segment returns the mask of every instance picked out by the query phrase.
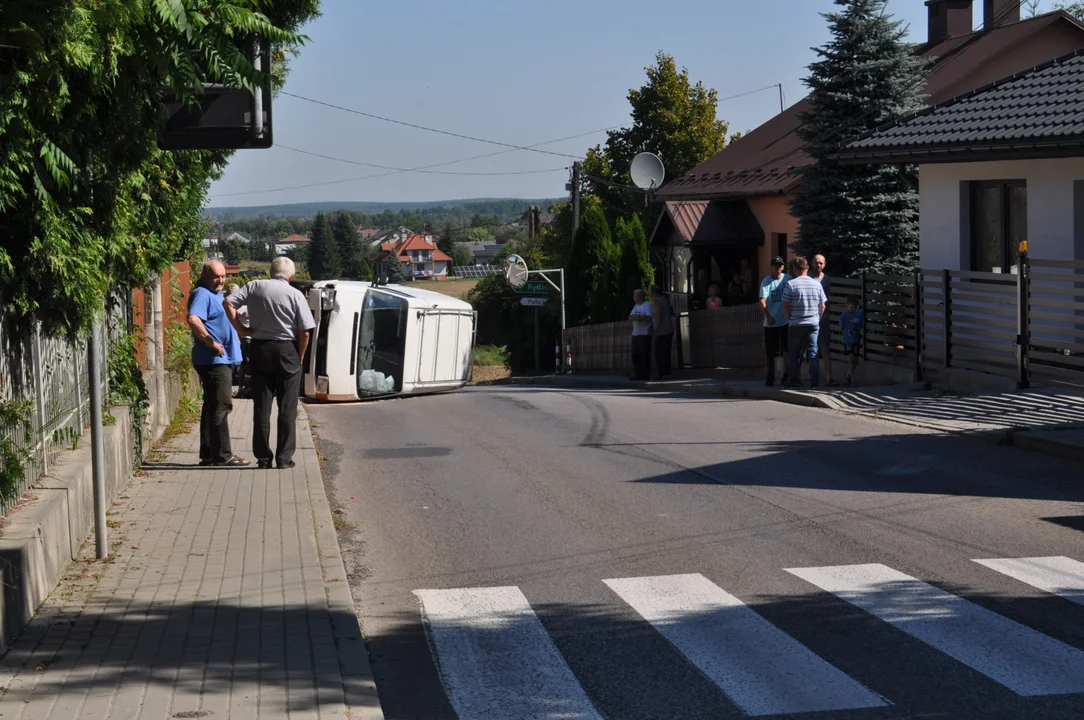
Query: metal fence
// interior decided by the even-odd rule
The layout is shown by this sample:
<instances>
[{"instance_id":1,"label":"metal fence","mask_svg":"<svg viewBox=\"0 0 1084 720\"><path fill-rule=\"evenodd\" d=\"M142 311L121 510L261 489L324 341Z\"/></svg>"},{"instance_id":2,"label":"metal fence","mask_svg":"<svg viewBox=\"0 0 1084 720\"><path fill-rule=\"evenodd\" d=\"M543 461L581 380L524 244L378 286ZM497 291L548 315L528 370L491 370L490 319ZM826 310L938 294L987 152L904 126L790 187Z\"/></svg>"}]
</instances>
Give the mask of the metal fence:
<instances>
[{"instance_id":1,"label":"metal fence","mask_svg":"<svg viewBox=\"0 0 1084 720\"><path fill-rule=\"evenodd\" d=\"M911 276L864 275L858 278L833 278L828 307L833 351L842 351L839 318L848 298L853 296L864 311L866 322L861 344L864 361L889 364L912 370L917 378L955 368L1010 378L1023 388L1033 384L1068 384L1084 387L1084 262L1030 259L1014 274L924 269ZM758 368L765 363L760 309L755 304L689 312L677 312L680 357L685 368ZM567 332L573 346L573 370L625 370L631 366L628 322L573 328Z\"/></svg>"},{"instance_id":2,"label":"metal fence","mask_svg":"<svg viewBox=\"0 0 1084 720\"><path fill-rule=\"evenodd\" d=\"M46 337L38 327L20 330L3 310L4 304L0 296L0 403L27 401L32 405L30 420L31 432L27 436L21 424L0 427L0 440L10 441L14 451L27 453L30 459L24 466L22 481L0 499L0 515L8 512L36 479L47 472L56 454L81 444L90 418L89 395L89 376L86 337ZM108 394L108 364L109 350L118 338L129 332L131 319L127 294L110 296L105 322L98 327L102 335L100 360L103 376L100 380L103 398Z\"/></svg>"}]
</instances>

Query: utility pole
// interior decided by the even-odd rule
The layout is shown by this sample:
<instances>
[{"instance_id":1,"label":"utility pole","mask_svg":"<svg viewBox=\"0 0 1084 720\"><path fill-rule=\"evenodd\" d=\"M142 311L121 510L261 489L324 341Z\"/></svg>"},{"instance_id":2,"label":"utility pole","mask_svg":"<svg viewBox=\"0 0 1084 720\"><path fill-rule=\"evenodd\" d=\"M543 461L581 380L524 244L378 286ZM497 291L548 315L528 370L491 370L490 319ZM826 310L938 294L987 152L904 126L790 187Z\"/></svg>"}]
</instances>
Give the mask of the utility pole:
<instances>
[{"instance_id":1,"label":"utility pole","mask_svg":"<svg viewBox=\"0 0 1084 720\"><path fill-rule=\"evenodd\" d=\"M573 248L574 250L575 236L578 231L580 216L580 179L581 165L579 161L573 163L572 172L571 190L572 210L572 239L570 245L570 255Z\"/></svg>"},{"instance_id":2,"label":"utility pole","mask_svg":"<svg viewBox=\"0 0 1084 720\"><path fill-rule=\"evenodd\" d=\"M88 383L91 425L92 477L96 557L101 560L108 556L105 479L104 474L104 434L102 412L103 399L102 394L101 341L102 323L95 319L90 329L87 344L89 379ZM88 148L84 155L84 164L85 200L89 206L93 201L92 173L93 169L93 152ZM103 322L108 323L108 306Z\"/></svg>"}]
</instances>

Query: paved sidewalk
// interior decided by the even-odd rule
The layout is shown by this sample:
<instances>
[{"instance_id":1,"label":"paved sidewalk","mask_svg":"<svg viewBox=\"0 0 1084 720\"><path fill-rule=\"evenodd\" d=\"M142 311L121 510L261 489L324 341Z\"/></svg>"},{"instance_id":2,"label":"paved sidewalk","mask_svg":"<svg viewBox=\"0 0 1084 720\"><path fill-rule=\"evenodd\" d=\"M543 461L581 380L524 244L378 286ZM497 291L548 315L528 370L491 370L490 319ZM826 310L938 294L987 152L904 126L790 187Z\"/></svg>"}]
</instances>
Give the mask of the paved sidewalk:
<instances>
[{"instance_id":1,"label":"paved sidewalk","mask_svg":"<svg viewBox=\"0 0 1084 720\"><path fill-rule=\"evenodd\" d=\"M302 410L298 423L297 467L288 470L223 469L197 467L198 434L196 428L171 442L168 457L135 476L109 513L111 557L105 563L93 560L93 538L0 664L0 719L11 720L222 718L274 719L285 718L378 718L382 715L338 545L307 418ZM235 452L251 460L252 405L240 399L230 419Z\"/></svg>"}]
</instances>

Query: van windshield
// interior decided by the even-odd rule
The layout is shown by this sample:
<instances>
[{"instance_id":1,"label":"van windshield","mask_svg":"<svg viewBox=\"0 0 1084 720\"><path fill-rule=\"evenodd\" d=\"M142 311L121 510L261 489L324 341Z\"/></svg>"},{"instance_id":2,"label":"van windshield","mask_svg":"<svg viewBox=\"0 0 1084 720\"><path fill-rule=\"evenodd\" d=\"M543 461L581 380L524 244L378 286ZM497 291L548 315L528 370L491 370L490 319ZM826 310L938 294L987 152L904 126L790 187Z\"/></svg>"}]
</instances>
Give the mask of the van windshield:
<instances>
[{"instance_id":1,"label":"van windshield","mask_svg":"<svg viewBox=\"0 0 1084 720\"><path fill-rule=\"evenodd\" d=\"M358 352L357 379L358 395L362 397L397 392L402 388L402 370L405 347L405 334L408 305L405 300L376 290L369 290L362 310L358 338Z\"/></svg>"}]
</instances>

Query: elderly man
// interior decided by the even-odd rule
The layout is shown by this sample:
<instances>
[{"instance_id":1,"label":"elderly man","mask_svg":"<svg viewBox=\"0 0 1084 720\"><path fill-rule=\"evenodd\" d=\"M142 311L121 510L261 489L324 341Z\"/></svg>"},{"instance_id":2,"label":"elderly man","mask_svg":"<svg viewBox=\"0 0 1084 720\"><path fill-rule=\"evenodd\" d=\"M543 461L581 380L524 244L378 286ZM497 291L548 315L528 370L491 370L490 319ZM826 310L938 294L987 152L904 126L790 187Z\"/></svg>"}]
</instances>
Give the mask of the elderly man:
<instances>
[{"instance_id":1,"label":"elderly man","mask_svg":"<svg viewBox=\"0 0 1084 720\"><path fill-rule=\"evenodd\" d=\"M650 372L651 332L653 323L652 312L652 304L647 301L645 293L642 289L638 289L633 292L634 306L628 319L632 322L632 360L634 368L634 374L631 380L644 381L649 380Z\"/></svg>"},{"instance_id":2,"label":"elderly man","mask_svg":"<svg viewBox=\"0 0 1084 720\"><path fill-rule=\"evenodd\" d=\"M271 262L271 279L252 281L225 300L225 307L234 325L239 326L238 308L247 308L251 335L250 362L254 408L253 452L261 469L270 469L274 460L279 468L294 468L293 454L296 448L296 415L302 377L302 363L315 322L304 295L288 283L296 273L293 261L285 257L279 257ZM278 402L277 433L277 447L273 454L269 442L272 398Z\"/></svg>"},{"instance_id":3,"label":"elderly man","mask_svg":"<svg viewBox=\"0 0 1084 720\"><path fill-rule=\"evenodd\" d=\"M232 452L227 415L232 411L232 391L233 365L242 361L238 335L222 303L222 290L226 276L223 264L212 259L204 264L199 284L192 290L188 298L187 321L193 335L192 362L200 380L203 393L203 403L200 421L199 465L244 466L250 464Z\"/></svg>"}]
</instances>

